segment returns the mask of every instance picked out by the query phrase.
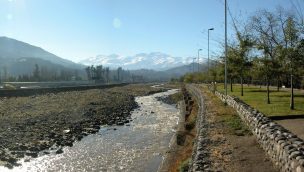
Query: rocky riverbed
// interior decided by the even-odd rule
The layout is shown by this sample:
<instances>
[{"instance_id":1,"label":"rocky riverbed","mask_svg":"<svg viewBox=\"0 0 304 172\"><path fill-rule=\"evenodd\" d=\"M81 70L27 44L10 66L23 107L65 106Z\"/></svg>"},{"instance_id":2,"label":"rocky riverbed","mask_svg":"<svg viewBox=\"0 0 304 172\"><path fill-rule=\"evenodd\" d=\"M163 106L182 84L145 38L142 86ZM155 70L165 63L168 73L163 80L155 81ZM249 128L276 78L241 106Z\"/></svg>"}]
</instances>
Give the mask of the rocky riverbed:
<instances>
[{"instance_id":1,"label":"rocky riverbed","mask_svg":"<svg viewBox=\"0 0 304 172\"><path fill-rule=\"evenodd\" d=\"M96 89L81 91L68 91L55 94L51 93L27 97L22 97L0 98L0 165L12 168L19 165L17 161L22 158L27 157L36 157L40 154L48 154L53 151L59 154L63 152L62 146L73 146L74 141L80 140L85 136L99 131L101 125L123 125L131 121L130 112L139 106L135 101L135 96L141 96L164 91L162 88L153 88L147 85L129 85L122 87L116 87L108 89Z\"/></svg>"},{"instance_id":2,"label":"rocky riverbed","mask_svg":"<svg viewBox=\"0 0 304 172\"><path fill-rule=\"evenodd\" d=\"M157 100L170 105L177 105L178 102L182 100L182 94L179 92L177 92L177 93L164 96L158 97L156 97Z\"/></svg>"}]
</instances>

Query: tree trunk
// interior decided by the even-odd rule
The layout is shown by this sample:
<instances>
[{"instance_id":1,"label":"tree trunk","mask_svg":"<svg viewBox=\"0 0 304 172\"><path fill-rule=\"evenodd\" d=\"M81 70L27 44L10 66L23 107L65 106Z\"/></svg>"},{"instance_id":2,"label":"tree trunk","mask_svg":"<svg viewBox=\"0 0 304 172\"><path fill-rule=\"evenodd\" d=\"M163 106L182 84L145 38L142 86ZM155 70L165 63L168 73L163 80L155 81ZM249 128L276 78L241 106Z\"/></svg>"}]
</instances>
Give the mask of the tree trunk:
<instances>
[{"instance_id":1,"label":"tree trunk","mask_svg":"<svg viewBox=\"0 0 304 172\"><path fill-rule=\"evenodd\" d=\"M291 81L291 94L290 105L290 109L293 110L294 110L294 97L293 84L293 74L291 74L291 79L290 77Z\"/></svg>"},{"instance_id":2,"label":"tree trunk","mask_svg":"<svg viewBox=\"0 0 304 172\"><path fill-rule=\"evenodd\" d=\"M230 91L233 92L233 89L232 78L230 78Z\"/></svg>"},{"instance_id":3,"label":"tree trunk","mask_svg":"<svg viewBox=\"0 0 304 172\"><path fill-rule=\"evenodd\" d=\"M226 89L226 82L224 81L224 89ZM227 83L227 84L229 84ZM228 81L227 81L228 82Z\"/></svg>"},{"instance_id":4,"label":"tree trunk","mask_svg":"<svg viewBox=\"0 0 304 172\"><path fill-rule=\"evenodd\" d=\"M241 77L241 96L245 95L243 93L243 77Z\"/></svg>"},{"instance_id":5,"label":"tree trunk","mask_svg":"<svg viewBox=\"0 0 304 172\"><path fill-rule=\"evenodd\" d=\"M277 90L279 93L280 89L280 80L278 75L277 82Z\"/></svg>"},{"instance_id":6,"label":"tree trunk","mask_svg":"<svg viewBox=\"0 0 304 172\"><path fill-rule=\"evenodd\" d=\"M267 85L267 104L270 104L270 97L269 93L270 95L269 85L269 81L268 76L266 80L268 81L266 81Z\"/></svg>"}]
</instances>

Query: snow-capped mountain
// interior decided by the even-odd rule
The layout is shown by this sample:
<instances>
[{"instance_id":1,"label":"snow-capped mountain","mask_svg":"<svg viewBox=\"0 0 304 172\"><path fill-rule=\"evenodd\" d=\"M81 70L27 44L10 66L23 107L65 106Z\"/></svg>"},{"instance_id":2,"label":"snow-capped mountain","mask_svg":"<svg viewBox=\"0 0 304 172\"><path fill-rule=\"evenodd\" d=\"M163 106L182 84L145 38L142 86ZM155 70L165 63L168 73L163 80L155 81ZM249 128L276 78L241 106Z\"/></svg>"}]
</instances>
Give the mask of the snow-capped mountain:
<instances>
[{"instance_id":1,"label":"snow-capped mountain","mask_svg":"<svg viewBox=\"0 0 304 172\"><path fill-rule=\"evenodd\" d=\"M153 52L151 53L143 53L137 54L133 56L121 56L116 54L108 55L99 55L95 57L91 57L80 61L79 63L81 64L88 65L100 65L107 66L113 68L122 67L125 69L133 70L136 69L146 69L163 70L187 64L191 61L186 60L191 58L176 57L170 56L170 55L158 52Z\"/></svg>"}]
</instances>

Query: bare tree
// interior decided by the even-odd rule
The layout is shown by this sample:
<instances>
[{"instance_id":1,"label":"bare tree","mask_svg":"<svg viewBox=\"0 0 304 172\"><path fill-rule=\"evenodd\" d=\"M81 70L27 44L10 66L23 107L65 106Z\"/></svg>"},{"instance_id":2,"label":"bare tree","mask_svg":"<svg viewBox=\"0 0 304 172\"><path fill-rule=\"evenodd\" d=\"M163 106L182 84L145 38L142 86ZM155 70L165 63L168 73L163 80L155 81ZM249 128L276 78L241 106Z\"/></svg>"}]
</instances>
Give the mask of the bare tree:
<instances>
[{"instance_id":1,"label":"bare tree","mask_svg":"<svg viewBox=\"0 0 304 172\"><path fill-rule=\"evenodd\" d=\"M263 11L259 11L256 15L252 16L250 25L254 40L256 44L256 48L262 51L264 58L260 61L263 62L264 67L263 71L265 76L267 87L267 103L270 104L270 92L269 87L270 83L270 79L276 72L277 67L278 65L276 57L277 51L277 45L279 45L278 39L277 36L279 31L278 30L278 21L274 15L274 14L265 10L261 10Z\"/></svg>"}]
</instances>

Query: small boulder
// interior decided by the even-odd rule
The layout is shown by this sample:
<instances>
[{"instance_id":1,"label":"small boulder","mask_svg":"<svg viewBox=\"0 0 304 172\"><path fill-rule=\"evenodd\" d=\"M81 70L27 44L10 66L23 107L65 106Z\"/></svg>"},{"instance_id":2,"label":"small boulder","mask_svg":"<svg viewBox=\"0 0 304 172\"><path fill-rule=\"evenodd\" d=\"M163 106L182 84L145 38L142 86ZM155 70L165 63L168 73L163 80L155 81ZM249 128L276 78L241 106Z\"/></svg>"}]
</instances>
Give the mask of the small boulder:
<instances>
[{"instance_id":1,"label":"small boulder","mask_svg":"<svg viewBox=\"0 0 304 172\"><path fill-rule=\"evenodd\" d=\"M56 154L60 154L64 152L63 151L62 148L59 148L56 152Z\"/></svg>"}]
</instances>

